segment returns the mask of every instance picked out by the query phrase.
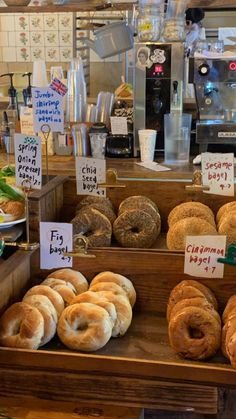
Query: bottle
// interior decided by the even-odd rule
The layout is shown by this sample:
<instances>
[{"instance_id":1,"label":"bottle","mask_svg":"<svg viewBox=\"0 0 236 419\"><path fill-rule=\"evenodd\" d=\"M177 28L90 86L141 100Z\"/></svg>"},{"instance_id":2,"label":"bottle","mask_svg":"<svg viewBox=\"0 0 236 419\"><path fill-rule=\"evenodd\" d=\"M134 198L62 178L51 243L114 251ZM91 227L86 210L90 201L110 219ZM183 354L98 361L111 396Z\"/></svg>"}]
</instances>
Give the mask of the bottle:
<instances>
[{"instance_id":1,"label":"bottle","mask_svg":"<svg viewBox=\"0 0 236 419\"><path fill-rule=\"evenodd\" d=\"M27 107L32 107L32 94L31 77L32 73L31 72L27 72L22 75L22 77L28 76L28 86L24 89L23 90L23 95L24 105Z\"/></svg>"},{"instance_id":2,"label":"bottle","mask_svg":"<svg viewBox=\"0 0 236 419\"><path fill-rule=\"evenodd\" d=\"M140 4L137 19L137 32L138 38L140 42L153 41L158 41L160 37L161 29L161 16L160 9L157 5L147 4Z\"/></svg>"},{"instance_id":3,"label":"bottle","mask_svg":"<svg viewBox=\"0 0 236 419\"><path fill-rule=\"evenodd\" d=\"M14 73L6 73L1 75L0 76L0 77L9 76L10 82L10 86L8 90L9 104L7 109L13 111L13 114L14 118L19 120L19 108L18 103L17 92L13 84L13 79Z\"/></svg>"}]
</instances>

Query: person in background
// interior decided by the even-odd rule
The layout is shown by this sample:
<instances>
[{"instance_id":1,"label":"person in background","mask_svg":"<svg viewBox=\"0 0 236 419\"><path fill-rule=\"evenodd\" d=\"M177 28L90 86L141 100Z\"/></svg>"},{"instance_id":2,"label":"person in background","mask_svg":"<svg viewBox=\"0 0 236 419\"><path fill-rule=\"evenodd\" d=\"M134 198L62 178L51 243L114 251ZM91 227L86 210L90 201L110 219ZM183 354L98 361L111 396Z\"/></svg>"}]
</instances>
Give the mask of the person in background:
<instances>
[{"instance_id":1,"label":"person in background","mask_svg":"<svg viewBox=\"0 0 236 419\"><path fill-rule=\"evenodd\" d=\"M186 32L186 41L185 39L186 47L186 55L189 56L189 54L193 52L196 48L197 43L201 38L202 40L202 23L201 23L204 18L205 14L203 10L204 9L196 8L190 8L186 10L185 18L186 22L185 30Z\"/></svg>"}]
</instances>

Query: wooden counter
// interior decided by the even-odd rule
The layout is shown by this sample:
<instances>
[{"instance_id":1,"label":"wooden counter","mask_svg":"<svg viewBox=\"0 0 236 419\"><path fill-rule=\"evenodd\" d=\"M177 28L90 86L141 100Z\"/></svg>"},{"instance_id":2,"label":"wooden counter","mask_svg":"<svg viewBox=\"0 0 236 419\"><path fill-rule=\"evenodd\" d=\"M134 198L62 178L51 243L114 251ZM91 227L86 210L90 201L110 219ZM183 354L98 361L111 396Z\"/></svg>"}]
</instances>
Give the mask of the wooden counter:
<instances>
[{"instance_id":1,"label":"wooden counter","mask_svg":"<svg viewBox=\"0 0 236 419\"><path fill-rule=\"evenodd\" d=\"M160 178L177 179L192 179L192 174L194 170L200 170L200 165L196 166L192 164L176 166L167 166L172 168L170 171L158 172L139 166L137 163L141 160L137 158L130 159L112 158L106 158L107 168L114 168L117 172L119 178L144 179L156 179ZM59 156L55 155L53 156L49 156L49 175L60 175L75 176L75 156ZM15 163L14 155L10 155L9 160L6 154L2 153L0 156L0 168L7 164L8 164L8 159L11 163ZM159 164L163 164L162 158L155 159ZM43 162L44 174L45 172L45 157L43 157Z\"/></svg>"}]
</instances>

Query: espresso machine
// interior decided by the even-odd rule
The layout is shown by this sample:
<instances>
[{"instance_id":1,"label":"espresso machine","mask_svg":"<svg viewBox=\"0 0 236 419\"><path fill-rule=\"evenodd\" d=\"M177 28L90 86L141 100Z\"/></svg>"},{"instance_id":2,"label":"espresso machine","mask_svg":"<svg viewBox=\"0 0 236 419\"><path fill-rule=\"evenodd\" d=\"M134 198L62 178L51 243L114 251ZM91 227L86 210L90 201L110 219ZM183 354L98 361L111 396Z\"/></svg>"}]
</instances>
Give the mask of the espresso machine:
<instances>
[{"instance_id":1,"label":"espresso machine","mask_svg":"<svg viewBox=\"0 0 236 419\"><path fill-rule=\"evenodd\" d=\"M236 145L236 58L229 52L213 54L209 53L205 54L195 53L194 57L190 57L189 68L189 82L194 84L194 89L195 93L198 117L198 121L196 124L196 141L199 145L199 153L206 152L209 144L216 144L213 151L233 151L231 150L226 150L225 145L231 144Z\"/></svg>"},{"instance_id":2,"label":"espresso machine","mask_svg":"<svg viewBox=\"0 0 236 419\"><path fill-rule=\"evenodd\" d=\"M164 149L164 114L171 112L182 112L183 102L183 85L184 63L184 47L182 42L164 43L150 42L144 43L135 43L135 50L134 77L134 157L138 156L139 152L139 146L138 129L154 129L157 131L156 144L156 153L163 153Z\"/></svg>"}]
</instances>

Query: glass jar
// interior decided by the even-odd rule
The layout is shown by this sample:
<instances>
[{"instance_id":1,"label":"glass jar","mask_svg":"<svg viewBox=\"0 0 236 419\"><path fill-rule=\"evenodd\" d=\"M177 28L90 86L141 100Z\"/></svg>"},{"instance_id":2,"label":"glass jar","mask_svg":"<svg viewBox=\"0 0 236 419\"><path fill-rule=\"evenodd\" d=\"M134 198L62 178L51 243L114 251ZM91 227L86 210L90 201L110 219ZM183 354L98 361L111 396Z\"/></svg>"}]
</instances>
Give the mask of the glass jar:
<instances>
[{"instance_id":1,"label":"glass jar","mask_svg":"<svg viewBox=\"0 0 236 419\"><path fill-rule=\"evenodd\" d=\"M149 6L144 6L139 8L137 19L137 33L139 41L143 42L150 41L158 41L160 37L161 25L161 15L160 10L159 8L155 6L155 7L148 5Z\"/></svg>"},{"instance_id":2,"label":"glass jar","mask_svg":"<svg viewBox=\"0 0 236 419\"><path fill-rule=\"evenodd\" d=\"M185 29L185 19L183 18L169 18L171 19L166 19L164 20L163 31L162 36L164 41L168 42L179 41L184 41L186 36Z\"/></svg>"}]
</instances>

